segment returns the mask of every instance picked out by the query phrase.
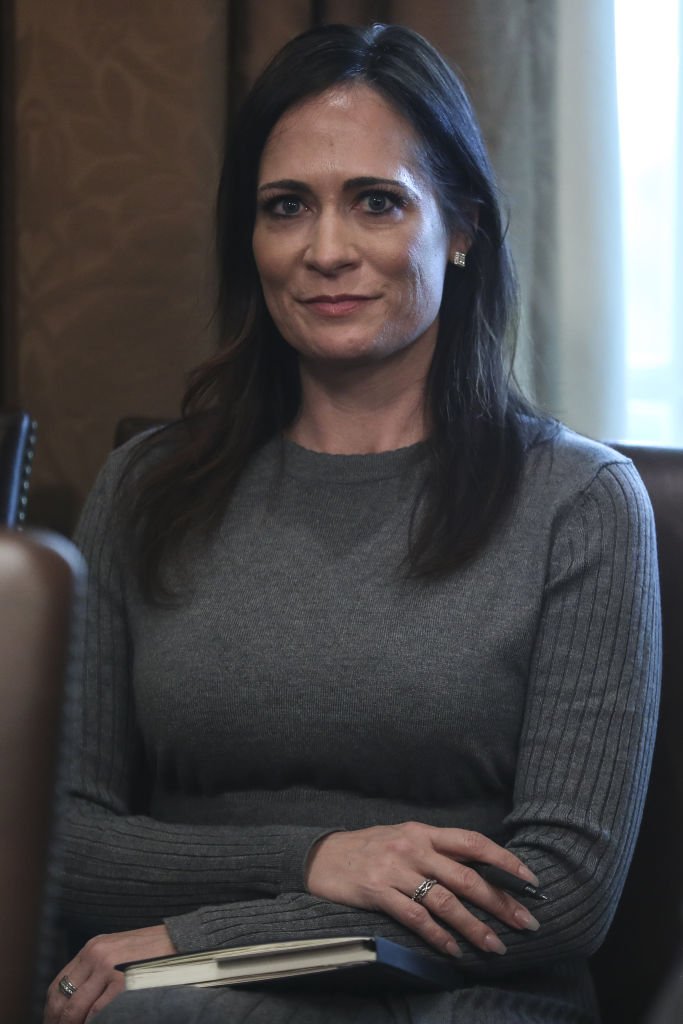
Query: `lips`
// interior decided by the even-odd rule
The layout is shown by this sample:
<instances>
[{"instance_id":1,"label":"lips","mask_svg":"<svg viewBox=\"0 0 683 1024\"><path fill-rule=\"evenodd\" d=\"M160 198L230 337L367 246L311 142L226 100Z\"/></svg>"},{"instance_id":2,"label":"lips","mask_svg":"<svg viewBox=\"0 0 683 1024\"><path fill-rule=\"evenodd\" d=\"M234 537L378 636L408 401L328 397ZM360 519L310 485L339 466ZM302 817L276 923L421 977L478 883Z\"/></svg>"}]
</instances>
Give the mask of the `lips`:
<instances>
[{"instance_id":1,"label":"lips","mask_svg":"<svg viewBox=\"0 0 683 1024\"><path fill-rule=\"evenodd\" d=\"M318 314L325 317L340 317L348 315L356 311L369 302L373 301L374 297L370 296L347 294L339 295L321 295L303 300L303 304Z\"/></svg>"}]
</instances>

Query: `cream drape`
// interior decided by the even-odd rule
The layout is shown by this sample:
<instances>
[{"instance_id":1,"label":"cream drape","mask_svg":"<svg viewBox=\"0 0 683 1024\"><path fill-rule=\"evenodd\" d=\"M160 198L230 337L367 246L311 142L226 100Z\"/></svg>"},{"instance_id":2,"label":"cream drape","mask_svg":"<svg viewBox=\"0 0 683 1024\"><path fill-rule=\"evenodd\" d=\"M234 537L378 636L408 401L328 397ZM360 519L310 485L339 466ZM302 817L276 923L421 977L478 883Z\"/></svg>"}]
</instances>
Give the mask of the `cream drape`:
<instances>
[{"instance_id":1,"label":"cream drape","mask_svg":"<svg viewBox=\"0 0 683 1024\"><path fill-rule=\"evenodd\" d=\"M559 5L557 41L557 95L555 203L556 247L553 255L557 333L547 348L554 369L544 399L554 413L574 428L596 438L616 440L625 436L626 424L625 388L625 343L623 299L621 209L613 0L577 0Z\"/></svg>"}]
</instances>

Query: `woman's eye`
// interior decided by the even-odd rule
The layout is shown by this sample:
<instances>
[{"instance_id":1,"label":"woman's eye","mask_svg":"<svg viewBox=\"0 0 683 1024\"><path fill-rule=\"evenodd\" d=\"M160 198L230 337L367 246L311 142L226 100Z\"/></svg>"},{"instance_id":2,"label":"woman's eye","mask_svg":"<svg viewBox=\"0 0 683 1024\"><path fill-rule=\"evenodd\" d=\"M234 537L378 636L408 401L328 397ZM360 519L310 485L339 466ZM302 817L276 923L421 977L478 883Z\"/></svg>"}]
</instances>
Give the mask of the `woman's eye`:
<instances>
[{"instance_id":1,"label":"woman's eye","mask_svg":"<svg viewBox=\"0 0 683 1024\"><path fill-rule=\"evenodd\" d=\"M303 208L303 202L294 196L280 196L272 199L265 205L268 212L281 217L293 217L299 214Z\"/></svg>"},{"instance_id":2,"label":"woman's eye","mask_svg":"<svg viewBox=\"0 0 683 1024\"><path fill-rule=\"evenodd\" d=\"M375 214L380 214L389 212L397 208L400 204L399 198L390 194L382 192L369 193L362 197L362 202L368 212Z\"/></svg>"}]
</instances>

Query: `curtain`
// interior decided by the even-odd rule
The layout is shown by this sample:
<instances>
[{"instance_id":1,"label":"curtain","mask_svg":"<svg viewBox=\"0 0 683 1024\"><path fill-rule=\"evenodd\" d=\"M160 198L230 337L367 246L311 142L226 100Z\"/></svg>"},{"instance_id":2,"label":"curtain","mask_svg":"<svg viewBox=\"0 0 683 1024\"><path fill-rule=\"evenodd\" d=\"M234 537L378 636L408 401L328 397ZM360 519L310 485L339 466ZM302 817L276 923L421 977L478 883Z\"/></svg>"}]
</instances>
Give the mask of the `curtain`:
<instances>
[{"instance_id":1,"label":"curtain","mask_svg":"<svg viewBox=\"0 0 683 1024\"><path fill-rule=\"evenodd\" d=\"M625 436L625 362L620 183L613 0L573 0L572 4L560 3L558 10L555 160L555 249L553 253L556 331L547 348L548 373L542 398L555 414L579 431L595 438L616 440Z\"/></svg>"},{"instance_id":2,"label":"curtain","mask_svg":"<svg viewBox=\"0 0 683 1024\"><path fill-rule=\"evenodd\" d=\"M615 0L620 138L623 193L627 376L627 435L635 441L683 445L683 179L683 62L683 2L679 0L652 0L645 20L639 10L624 0Z\"/></svg>"}]
</instances>

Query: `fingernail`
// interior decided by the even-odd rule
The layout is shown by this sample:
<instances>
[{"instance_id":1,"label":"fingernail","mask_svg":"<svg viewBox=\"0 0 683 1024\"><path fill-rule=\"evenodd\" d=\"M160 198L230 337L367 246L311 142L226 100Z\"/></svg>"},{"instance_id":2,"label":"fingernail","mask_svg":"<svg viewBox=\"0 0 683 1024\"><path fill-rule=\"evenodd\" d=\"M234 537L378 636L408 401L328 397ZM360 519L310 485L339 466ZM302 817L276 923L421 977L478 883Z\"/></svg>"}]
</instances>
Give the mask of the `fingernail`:
<instances>
[{"instance_id":1,"label":"fingernail","mask_svg":"<svg viewBox=\"0 0 683 1024\"><path fill-rule=\"evenodd\" d=\"M507 951L507 947L503 943L497 936L489 932L484 939L484 946L490 951L503 956Z\"/></svg>"},{"instance_id":2,"label":"fingernail","mask_svg":"<svg viewBox=\"0 0 683 1024\"><path fill-rule=\"evenodd\" d=\"M531 882L534 886L538 887L540 883L537 875L533 873L530 869L523 865L518 868L518 875L525 880Z\"/></svg>"},{"instance_id":3,"label":"fingernail","mask_svg":"<svg viewBox=\"0 0 683 1024\"><path fill-rule=\"evenodd\" d=\"M519 926L528 930L535 931L540 928L540 923L527 909L519 909L514 912L514 920Z\"/></svg>"},{"instance_id":4,"label":"fingernail","mask_svg":"<svg viewBox=\"0 0 683 1024\"><path fill-rule=\"evenodd\" d=\"M462 951L455 941L449 940L446 944L446 949L448 953L455 957L462 957L463 954Z\"/></svg>"}]
</instances>

